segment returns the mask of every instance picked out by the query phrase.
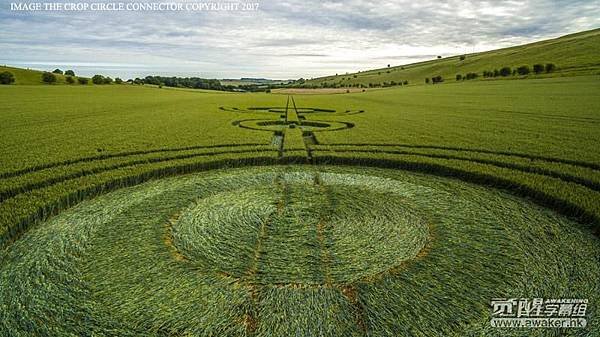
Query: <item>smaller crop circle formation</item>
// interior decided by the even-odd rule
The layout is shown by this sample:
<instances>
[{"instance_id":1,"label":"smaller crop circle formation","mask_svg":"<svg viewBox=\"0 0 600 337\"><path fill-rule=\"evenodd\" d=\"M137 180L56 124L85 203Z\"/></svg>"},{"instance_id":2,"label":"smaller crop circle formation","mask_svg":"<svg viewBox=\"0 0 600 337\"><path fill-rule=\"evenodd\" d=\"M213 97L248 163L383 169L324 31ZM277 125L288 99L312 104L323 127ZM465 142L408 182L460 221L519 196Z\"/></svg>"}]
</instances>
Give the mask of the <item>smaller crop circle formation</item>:
<instances>
[{"instance_id":1,"label":"smaller crop circle formation","mask_svg":"<svg viewBox=\"0 0 600 337\"><path fill-rule=\"evenodd\" d=\"M259 336L396 336L401 335L446 336L495 336L488 323L491 298L588 298L590 312L597 313L600 293L595 285L600 278L600 244L597 238L573 220L504 192L451 179L396 170L359 167L290 165L209 171L155 180L117 190L79 204L31 228L0 253L0 336ZM502 336L520 336L523 331L502 331ZM589 336L599 335L597 325L590 324Z\"/></svg>"},{"instance_id":2,"label":"smaller crop circle formation","mask_svg":"<svg viewBox=\"0 0 600 337\"><path fill-rule=\"evenodd\" d=\"M287 111L285 106L253 107L241 108L237 107L221 106L219 109L223 111L232 112L242 113L263 114L283 114ZM308 114L315 114L338 115L349 115L360 114L365 112L365 110L359 109L335 110L335 109L312 107L299 107L295 109L299 115ZM293 107L288 107L287 109L293 109Z\"/></svg>"},{"instance_id":3,"label":"smaller crop circle formation","mask_svg":"<svg viewBox=\"0 0 600 337\"><path fill-rule=\"evenodd\" d=\"M302 121L299 125L281 120L250 119L234 121L232 125L251 130L266 131L281 131L289 127L295 127L297 126L304 131L318 132L327 131L335 131L354 128L355 124L350 122L330 121Z\"/></svg>"},{"instance_id":4,"label":"smaller crop circle formation","mask_svg":"<svg viewBox=\"0 0 600 337\"><path fill-rule=\"evenodd\" d=\"M323 120L307 120L306 115L324 116L322 115L337 116L350 115L364 113L364 110L347 110L339 111L332 109L308 107L280 107L276 106L268 107L250 107L246 108L228 107L223 106L219 108L224 111L253 114L265 114L276 115L280 118L279 120L258 118L252 118L233 121L232 125L247 129L253 130L277 132L281 132L285 129L298 127L306 132L312 132L335 131L353 128L355 124L350 122ZM285 114L293 110L298 119L295 121L288 121Z\"/></svg>"}]
</instances>

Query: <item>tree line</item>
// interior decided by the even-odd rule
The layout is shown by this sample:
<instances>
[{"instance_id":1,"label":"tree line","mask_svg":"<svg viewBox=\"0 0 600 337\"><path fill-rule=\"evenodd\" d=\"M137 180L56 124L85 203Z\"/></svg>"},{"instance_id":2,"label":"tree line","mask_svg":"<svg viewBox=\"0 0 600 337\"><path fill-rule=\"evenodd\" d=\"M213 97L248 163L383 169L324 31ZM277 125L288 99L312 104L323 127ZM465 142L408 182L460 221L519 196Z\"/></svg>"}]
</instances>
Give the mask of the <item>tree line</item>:
<instances>
[{"instance_id":1,"label":"tree line","mask_svg":"<svg viewBox=\"0 0 600 337\"><path fill-rule=\"evenodd\" d=\"M146 84L157 85L160 89L164 86L169 87L181 88L200 89L226 91L239 91L262 92L269 92L272 86L253 84L245 84L236 86L230 85L223 85L218 79L210 79L195 77L174 77L152 76L147 76L143 78L128 79L127 82L131 84L142 85Z\"/></svg>"},{"instance_id":2,"label":"tree line","mask_svg":"<svg viewBox=\"0 0 600 337\"><path fill-rule=\"evenodd\" d=\"M556 65L552 63L548 63L544 64L535 64L531 67L527 65L523 65L515 68L508 67L506 66L498 69L482 71L483 78L504 77L520 75L523 76L532 73L538 74L555 72L556 68ZM464 75L462 74L456 74L456 81L460 81L476 79L480 76L478 73L470 72ZM424 79L426 84L432 83L433 84L444 82L443 76L438 75L438 76Z\"/></svg>"}]
</instances>

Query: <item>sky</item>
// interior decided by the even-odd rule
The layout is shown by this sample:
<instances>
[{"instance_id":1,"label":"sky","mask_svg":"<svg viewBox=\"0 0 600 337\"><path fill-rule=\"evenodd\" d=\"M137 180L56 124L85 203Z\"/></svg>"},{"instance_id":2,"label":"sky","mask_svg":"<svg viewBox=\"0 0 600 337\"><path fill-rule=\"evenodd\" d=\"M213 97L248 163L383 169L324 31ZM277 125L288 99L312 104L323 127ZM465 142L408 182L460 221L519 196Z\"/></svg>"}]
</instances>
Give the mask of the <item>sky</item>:
<instances>
[{"instance_id":1,"label":"sky","mask_svg":"<svg viewBox=\"0 0 600 337\"><path fill-rule=\"evenodd\" d=\"M483 51L527 43L600 27L600 0L509 0L483 1L393 0L368 1L360 0L335 1L319 0L252 0L248 1L184 0L0 0L0 64L46 70L71 69L84 76L101 74L125 79L150 75L226 78L255 77L278 79L308 78L410 63L446 56ZM11 3L40 3L45 6L52 2L87 4L88 10L71 10L51 8L43 10L11 9ZM137 10L135 6L143 2L183 4L180 10ZM100 11L96 6L101 2L124 6L124 10ZM213 6L211 11L201 6L201 2ZM238 8L224 3L238 3Z\"/></svg>"}]
</instances>

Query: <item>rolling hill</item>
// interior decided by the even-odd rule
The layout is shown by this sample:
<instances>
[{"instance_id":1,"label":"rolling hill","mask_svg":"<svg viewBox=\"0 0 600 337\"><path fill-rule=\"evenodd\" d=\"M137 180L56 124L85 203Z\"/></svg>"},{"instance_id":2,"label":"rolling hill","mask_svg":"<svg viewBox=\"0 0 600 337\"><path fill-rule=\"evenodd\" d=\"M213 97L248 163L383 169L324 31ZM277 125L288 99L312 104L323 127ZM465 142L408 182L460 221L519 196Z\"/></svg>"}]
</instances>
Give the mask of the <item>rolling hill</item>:
<instances>
[{"instance_id":1,"label":"rolling hill","mask_svg":"<svg viewBox=\"0 0 600 337\"><path fill-rule=\"evenodd\" d=\"M6 66L0 66L0 72L8 71L14 75L15 79L14 84L19 85L33 85L44 84L42 81L42 75L44 71L30 69L26 69ZM58 81L54 84L66 84L65 80L66 76L58 74L55 74Z\"/></svg>"},{"instance_id":2,"label":"rolling hill","mask_svg":"<svg viewBox=\"0 0 600 337\"><path fill-rule=\"evenodd\" d=\"M466 54L463 61L460 55L405 65L371 70L357 73L346 74L316 78L306 81L303 86L320 86L324 84L344 87L359 84L363 85L388 83L392 81L399 82L407 80L411 84L424 84L427 77L442 76L446 82L454 82L457 74L465 75L470 72L477 73L481 80L483 71L492 71L506 66L514 68L524 65L531 67L535 64L555 63L557 70L549 74L529 75L529 77L570 76L600 74L600 29L596 29L565 36L559 38L518 46L479 53ZM523 76L510 76L506 78L520 78Z\"/></svg>"}]
</instances>

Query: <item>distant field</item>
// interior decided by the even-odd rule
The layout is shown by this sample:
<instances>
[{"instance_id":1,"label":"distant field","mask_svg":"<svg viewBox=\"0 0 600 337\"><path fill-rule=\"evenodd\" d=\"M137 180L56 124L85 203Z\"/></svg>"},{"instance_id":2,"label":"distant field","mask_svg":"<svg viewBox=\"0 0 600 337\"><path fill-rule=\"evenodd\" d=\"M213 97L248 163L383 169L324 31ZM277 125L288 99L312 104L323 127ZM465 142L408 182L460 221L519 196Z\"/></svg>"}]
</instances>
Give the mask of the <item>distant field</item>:
<instances>
[{"instance_id":1,"label":"distant field","mask_svg":"<svg viewBox=\"0 0 600 337\"><path fill-rule=\"evenodd\" d=\"M54 86L26 85L0 86L0 263L0 336L62 335L151 336L423 336L523 336L523 330L492 330L488 324L491 297L589 298L588 328L565 331L564 336L599 336L600 249L600 75L504 81L470 81L437 86L407 86L342 94L285 95L161 89L147 86Z\"/></svg>"},{"instance_id":2,"label":"distant field","mask_svg":"<svg viewBox=\"0 0 600 337\"><path fill-rule=\"evenodd\" d=\"M531 67L537 63L554 63L557 67L556 72L545 74L521 76L497 77L489 80L510 79L527 77L532 78L600 74L600 29L570 35L555 39L543 41L525 45L479 53L465 55L465 59L461 60L459 55L406 65L393 65L389 68L385 67L378 69L365 71L358 73L342 74L317 78L307 81L306 85L320 85L324 83L341 85L368 84L379 84L404 81L409 81L409 85L420 84L425 84L425 78L430 78L436 76L442 76L445 82L454 82L457 74L465 75L471 71L480 75L479 80L483 79L482 75L483 71L492 71L506 66L514 68L524 65Z\"/></svg>"},{"instance_id":3,"label":"distant field","mask_svg":"<svg viewBox=\"0 0 600 337\"><path fill-rule=\"evenodd\" d=\"M320 88L316 89L300 88L287 88L283 89L273 89L271 93L282 94L332 94L349 93L362 92L364 89L354 88Z\"/></svg>"}]
</instances>

